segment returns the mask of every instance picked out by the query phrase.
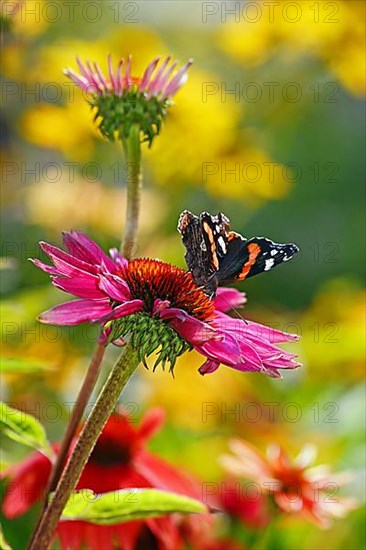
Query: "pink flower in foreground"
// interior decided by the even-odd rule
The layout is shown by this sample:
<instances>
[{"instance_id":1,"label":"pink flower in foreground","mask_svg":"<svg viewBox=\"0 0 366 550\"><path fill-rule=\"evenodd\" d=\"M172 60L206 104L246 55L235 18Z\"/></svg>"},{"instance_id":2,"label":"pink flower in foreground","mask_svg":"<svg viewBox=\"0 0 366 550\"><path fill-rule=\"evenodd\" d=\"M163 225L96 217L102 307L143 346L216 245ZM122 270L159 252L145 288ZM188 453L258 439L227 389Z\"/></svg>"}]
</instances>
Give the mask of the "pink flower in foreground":
<instances>
[{"instance_id":1,"label":"pink flower in foreground","mask_svg":"<svg viewBox=\"0 0 366 550\"><path fill-rule=\"evenodd\" d=\"M128 418L127 414L114 414L109 418L83 471L76 490L91 489L97 494L129 488L155 488L188 496L200 500L200 486L199 481L182 472L157 456L149 452L146 447L149 440L161 427L164 421L163 409L151 409L136 426ZM184 521L190 529L181 529L181 517L178 513L167 516L105 526L81 521L59 521L56 532L63 550L79 550L84 547L93 550L110 550L114 548L129 550L136 548L167 550L183 550L186 540L193 541L190 537L203 538L210 526L210 517L206 515L200 517L193 515L185 516ZM40 500L45 489L51 470L51 463L48 458L39 452L35 452L20 463L9 468L3 475L10 478L2 505L3 514L10 520L23 514L36 502ZM58 450L56 443L53 450Z\"/></svg>"},{"instance_id":2,"label":"pink flower in foreground","mask_svg":"<svg viewBox=\"0 0 366 550\"><path fill-rule=\"evenodd\" d=\"M218 289L216 299L211 299L194 283L191 273L158 260L148 259L136 259L128 261L120 255L116 249L111 249L109 256L94 242L82 233L73 231L64 233L63 239L68 252L44 242L39 243L42 249L52 261L53 267L37 259L32 260L35 265L50 275L54 286L80 298L57 306L41 314L39 318L40 322L61 325L75 325L87 322L100 323L104 331L104 341L123 345L125 337L130 335L133 344L139 352L141 360L158 350L158 359L154 367L161 362L163 366L169 361L172 370L178 356L193 348L206 358L199 370L201 374L212 373L222 364L241 371L261 372L273 377L280 377L279 369L292 369L300 365L293 360L295 356L279 348L276 344L299 339L297 335L288 334L250 321L230 317L223 312L242 305L245 301L245 295L234 289Z\"/></svg>"},{"instance_id":3,"label":"pink flower in foreground","mask_svg":"<svg viewBox=\"0 0 366 550\"><path fill-rule=\"evenodd\" d=\"M132 76L131 67L131 55L126 60L121 59L114 69L111 56L107 59L108 72L106 77L97 63L83 62L77 57L79 73L70 68L64 69L64 74L85 92L89 94L88 102L97 110L95 118L99 120L99 128L102 134L110 140L119 139L128 139L132 126L137 126L143 136L143 140L148 142L150 147L155 136L158 135L172 98L187 80L187 71L193 61L189 60L177 71L177 61L171 63L171 56L166 57L160 64L160 57L155 58L147 67L141 77Z\"/></svg>"},{"instance_id":4,"label":"pink flower in foreground","mask_svg":"<svg viewBox=\"0 0 366 550\"><path fill-rule=\"evenodd\" d=\"M334 497L338 487L349 479L349 475L345 473L332 474L328 466L309 467L315 458L315 448L311 446L305 446L297 458L292 461L284 450L279 445L272 445L267 450L267 456L262 455L260 451L246 441L240 440L232 440L229 446L234 455L222 455L221 463L227 471L237 477L251 479L258 484L261 492L273 495L276 504L283 512L298 514L321 527L330 527L332 517L344 517L347 512L355 507L355 499Z\"/></svg>"}]
</instances>

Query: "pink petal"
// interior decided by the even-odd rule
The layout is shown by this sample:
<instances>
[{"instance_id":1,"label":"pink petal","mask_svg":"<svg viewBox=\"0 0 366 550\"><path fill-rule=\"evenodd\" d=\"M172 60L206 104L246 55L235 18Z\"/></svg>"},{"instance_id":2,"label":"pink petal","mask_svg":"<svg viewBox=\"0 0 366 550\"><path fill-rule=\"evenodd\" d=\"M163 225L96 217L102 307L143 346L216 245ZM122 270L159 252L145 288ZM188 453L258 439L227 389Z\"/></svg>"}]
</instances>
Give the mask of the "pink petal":
<instances>
[{"instance_id":1,"label":"pink petal","mask_svg":"<svg viewBox=\"0 0 366 550\"><path fill-rule=\"evenodd\" d=\"M171 303L169 300L167 300L155 299L153 306L153 315L157 315L158 314L169 307Z\"/></svg>"},{"instance_id":2,"label":"pink petal","mask_svg":"<svg viewBox=\"0 0 366 550\"><path fill-rule=\"evenodd\" d=\"M114 300L120 302L124 302L130 300L131 296L130 290L126 282L118 277L114 277L114 278L102 275L100 275L99 282L99 288L105 292L109 296Z\"/></svg>"},{"instance_id":3,"label":"pink petal","mask_svg":"<svg viewBox=\"0 0 366 550\"><path fill-rule=\"evenodd\" d=\"M117 68L116 75L116 79L115 92L120 96L122 95L123 87L122 73L123 59L119 61Z\"/></svg>"},{"instance_id":4,"label":"pink petal","mask_svg":"<svg viewBox=\"0 0 366 550\"><path fill-rule=\"evenodd\" d=\"M76 325L81 323L98 321L103 316L112 310L108 300L102 300L98 301L94 300L75 300L54 307L44 312L39 316L38 320L43 323L68 326Z\"/></svg>"},{"instance_id":5,"label":"pink petal","mask_svg":"<svg viewBox=\"0 0 366 550\"><path fill-rule=\"evenodd\" d=\"M289 341L297 341L300 337L296 334L292 334L288 333L250 321L247 321L247 331L254 335L271 343L283 343Z\"/></svg>"},{"instance_id":6,"label":"pink petal","mask_svg":"<svg viewBox=\"0 0 366 550\"><path fill-rule=\"evenodd\" d=\"M214 372L219 368L220 364L221 363L218 363L209 359L208 358L205 362L199 369L200 374L203 375Z\"/></svg>"},{"instance_id":7,"label":"pink petal","mask_svg":"<svg viewBox=\"0 0 366 550\"><path fill-rule=\"evenodd\" d=\"M167 308L160 312L160 318L167 320L172 328L185 340L193 344L201 344L211 338L218 337L216 330L209 325L193 317L183 310L176 308Z\"/></svg>"},{"instance_id":8,"label":"pink petal","mask_svg":"<svg viewBox=\"0 0 366 550\"><path fill-rule=\"evenodd\" d=\"M164 92L164 96L167 97L174 95L185 81L186 81L188 68L192 65L193 61L194 60L190 59L185 64L177 73L172 79L167 86Z\"/></svg>"},{"instance_id":9,"label":"pink petal","mask_svg":"<svg viewBox=\"0 0 366 550\"><path fill-rule=\"evenodd\" d=\"M150 96L156 94L158 94L160 90L161 79L164 72L167 66L171 59L171 56L168 56L163 62L154 77L152 81L151 80L148 87L149 95Z\"/></svg>"},{"instance_id":10,"label":"pink petal","mask_svg":"<svg viewBox=\"0 0 366 550\"><path fill-rule=\"evenodd\" d=\"M59 271L58 269L45 263L37 259L30 258L30 261L37 267L43 271L49 274L54 275L59 275Z\"/></svg>"},{"instance_id":11,"label":"pink petal","mask_svg":"<svg viewBox=\"0 0 366 550\"><path fill-rule=\"evenodd\" d=\"M178 63L177 61L174 61L171 66L166 69L165 73L161 75L159 82L159 85L155 84L154 88L156 93L162 94L164 98L164 90L166 86L170 76L173 72ZM149 98L152 94L153 93L149 91Z\"/></svg>"},{"instance_id":12,"label":"pink petal","mask_svg":"<svg viewBox=\"0 0 366 550\"><path fill-rule=\"evenodd\" d=\"M225 312L233 309L242 307L247 301L245 293L239 291L233 288L225 288L221 287L217 289L217 294L215 300L214 299L215 308L220 311Z\"/></svg>"},{"instance_id":13,"label":"pink petal","mask_svg":"<svg viewBox=\"0 0 366 550\"><path fill-rule=\"evenodd\" d=\"M103 261L109 270L112 272L116 272L116 267L112 259L108 257L98 244L81 232L72 231L63 233L63 240L65 245L70 253L77 258L85 262L93 264L100 265Z\"/></svg>"},{"instance_id":14,"label":"pink petal","mask_svg":"<svg viewBox=\"0 0 366 550\"><path fill-rule=\"evenodd\" d=\"M109 251L111 257L114 263L118 265L118 267L122 268L127 268L128 266L128 260L127 260L119 253L118 249L112 247Z\"/></svg>"},{"instance_id":15,"label":"pink petal","mask_svg":"<svg viewBox=\"0 0 366 550\"><path fill-rule=\"evenodd\" d=\"M249 344L259 352L261 356L263 355L267 356L276 355L283 352L282 350L272 343L275 340L283 343L287 341L295 341L299 338L297 336L279 331L273 331L274 329L238 318L233 318L221 312L217 312L216 317L213 324L220 329L234 334L237 339L245 344Z\"/></svg>"},{"instance_id":16,"label":"pink petal","mask_svg":"<svg viewBox=\"0 0 366 550\"><path fill-rule=\"evenodd\" d=\"M89 263L84 262L79 259L48 243L42 241L39 243L42 250L47 254L54 264L58 270L60 275L72 276L76 276L81 275L85 273L95 273L96 271L95 267Z\"/></svg>"},{"instance_id":17,"label":"pink petal","mask_svg":"<svg viewBox=\"0 0 366 550\"><path fill-rule=\"evenodd\" d=\"M140 83L139 88L141 92L144 92L150 81L152 75L160 59L160 56L158 56L149 64L144 73L141 79Z\"/></svg>"},{"instance_id":18,"label":"pink petal","mask_svg":"<svg viewBox=\"0 0 366 550\"><path fill-rule=\"evenodd\" d=\"M90 61L87 61L87 65L89 73L89 77L91 81L95 86L99 93L101 94L103 93L103 89L94 74L93 68L92 67Z\"/></svg>"},{"instance_id":19,"label":"pink petal","mask_svg":"<svg viewBox=\"0 0 366 550\"><path fill-rule=\"evenodd\" d=\"M246 362L250 364L255 370L261 370L263 366L262 359L260 355L254 347L248 343L240 342L239 345L242 355Z\"/></svg>"},{"instance_id":20,"label":"pink petal","mask_svg":"<svg viewBox=\"0 0 366 550\"><path fill-rule=\"evenodd\" d=\"M127 59L125 71L125 87L129 87L131 83L131 67L132 59L130 54Z\"/></svg>"},{"instance_id":21,"label":"pink petal","mask_svg":"<svg viewBox=\"0 0 366 550\"><path fill-rule=\"evenodd\" d=\"M112 61L112 57L110 53L109 52L107 59L109 75L110 80L112 87L112 89L115 89L116 84L114 76L114 73Z\"/></svg>"},{"instance_id":22,"label":"pink petal","mask_svg":"<svg viewBox=\"0 0 366 550\"><path fill-rule=\"evenodd\" d=\"M136 299L124 303L116 307L109 313L99 320L104 323L112 320L120 318L142 311L144 304L142 300Z\"/></svg>"},{"instance_id":23,"label":"pink petal","mask_svg":"<svg viewBox=\"0 0 366 550\"><path fill-rule=\"evenodd\" d=\"M77 74L71 69L67 69L63 71L65 75L84 91L86 92L90 92L92 93L97 91L94 85L87 79Z\"/></svg>"},{"instance_id":24,"label":"pink petal","mask_svg":"<svg viewBox=\"0 0 366 550\"><path fill-rule=\"evenodd\" d=\"M84 275L86 276L80 277L69 278L61 277L53 277L52 282L54 286L64 291L84 299L101 299L105 298L104 294L99 290L97 286L98 282L98 278L92 275L88 276Z\"/></svg>"},{"instance_id":25,"label":"pink petal","mask_svg":"<svg viewBox=\"0 0 366 550\"><path fill-rule=\"evenodd\" d=\"M221 340L215 340L211 339L200 345L195 345L196 350L210 359L218 363L222 363L228 366L233 366L242 360L240 348L235 340L231 335L223 333Z\"/></svg>"},{"instance_id":26,"label":"pink petal","mask_svg":"<svg viewBox=\"0 0 366 550\"><path fill-rule=\"evenodd\" d=\"M104 91L108 91L109 88L108 83L103 74L100 67L99 67L98 63L95 62L94 65L97 76L98 75L100 83L104 90Z\"/></svg>"},{"instance_id":27,"label":"pink petal","mask_svg":"<svg viewBox=\"0 0 366 550\"><path fill-rule=\"evenodd\" d=\"M76 59L76 61L80 70L80 71L85 78L86 78L89 82L90 78L89 72L81 60L79 56L77 56Z\"/></svg>"}]
</instances>

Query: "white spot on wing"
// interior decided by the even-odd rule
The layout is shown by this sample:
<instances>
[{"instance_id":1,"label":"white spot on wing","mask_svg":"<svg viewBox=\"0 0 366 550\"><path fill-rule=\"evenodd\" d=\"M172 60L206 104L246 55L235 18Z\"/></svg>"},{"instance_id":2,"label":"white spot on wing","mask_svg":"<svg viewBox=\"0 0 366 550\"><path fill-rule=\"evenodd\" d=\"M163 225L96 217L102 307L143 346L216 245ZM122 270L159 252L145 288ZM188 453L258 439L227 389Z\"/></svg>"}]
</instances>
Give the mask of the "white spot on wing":
<instances>
[{"instance_id":1,"label":"white spot on wing","mask_svg":"<svg viewBox=\"0 0 366 550\"><path fill-rule=\"evenodd\" d=\"M273 266L275 262L273 258L267 260L265 260L265 264L264 271L269 271Z\"/></svg>"},{"instance_id":2,"label":"white spot on wing","mask_svg":"<svg viewBox=\"0 0 366 550\"><path fill-rule=\"evenodd\" d=\"M278 250L276 249L272 249L270 252L271 257L272 256L275 256L278 252Z\"/></svg>"},{"instance_id":3,"label":"white spot on wing","mask_svg":"<svg viewBox=\"0 0 366 550\"><path fill-rule=\"evenodd\" d=\"M221 236L218 238L218 242L223 252L226 253L226 245L224 240L222 236Z\"/></svg>"}]
</instances>

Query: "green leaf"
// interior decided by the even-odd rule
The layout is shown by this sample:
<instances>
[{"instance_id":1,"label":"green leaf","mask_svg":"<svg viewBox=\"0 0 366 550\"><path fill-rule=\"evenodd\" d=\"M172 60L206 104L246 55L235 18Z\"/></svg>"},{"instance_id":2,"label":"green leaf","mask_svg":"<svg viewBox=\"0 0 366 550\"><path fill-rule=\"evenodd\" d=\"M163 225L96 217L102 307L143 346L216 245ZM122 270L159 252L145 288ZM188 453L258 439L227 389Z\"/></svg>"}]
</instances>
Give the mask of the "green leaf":
<instances>
[{"instance_id":1,"label":"green leaf","mask_svg":"<svg viewBox=\"0 0 366 550\"><path fill-rule=\"evenodd\" d=\"M31 360L24 358L6 357L1 358L1 365L0 370L2 374L7 373L15 374L20 373L26 373L33 374L43 372L48 370L52 370L52 365L41 361Z\"/></svg>"},{"instance_id":2,"label":"green leaf","mask_svg":"<svg viewBox=\"0 0 366 550\"><path fill-rule=\"evenodd\" d=\"M8 543L7 543L3 534L3 532L1 524L0 525L0 550L12 550L12 549Z\"/></svg>"},{"instance_id":3,"label":"green leaf","mask_svg":"<svg viewBox=\"0 0 366 550\"><path fill-rule=\"evenodd\" d=\"M4 403L0 401L0 425L2 432L12 439L23 444L39 450L48 456L53 458L53 452L48 443L45 431L42 425L32 416L8 406Z\"/></svg>"},{"instance_id":4,"label":"green leaf","mask_svg":"<svg viewBox=\"0 0 366 550\"><path fill-rule=\"evenodd\" d=\"M80 520L103 525L117 524L139 519L161 516L177 512L185 514L192 513L207 513L207 507L201 502L191 498L174 493L153 489L126 489L98 495L89 490L78 491L72 494L64 510L61 520Z\"/></svg>"}]
</instances>

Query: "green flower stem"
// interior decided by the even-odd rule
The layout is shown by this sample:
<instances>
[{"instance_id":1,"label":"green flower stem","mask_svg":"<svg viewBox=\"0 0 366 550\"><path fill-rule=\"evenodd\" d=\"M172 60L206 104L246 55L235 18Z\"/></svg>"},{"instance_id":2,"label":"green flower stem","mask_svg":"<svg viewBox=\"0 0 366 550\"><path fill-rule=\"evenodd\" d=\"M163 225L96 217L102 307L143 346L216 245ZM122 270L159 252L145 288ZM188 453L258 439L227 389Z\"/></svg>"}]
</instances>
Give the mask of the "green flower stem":
<instances>
[{"instance_id":1,"label":"green flower stem","mask_svg":"<svg viewBox=\"0 0 366 550\"><path fill-rule=\"evenodd\" d=\"M94 387L100 371L101 364L105 351L105 347L98 343L92 356L84 381L77 398L68 427L61 443L60 449L57 454L57 458L52 470L46 493L45 508L47 504L47 496L54 491L60 478L70 445L76 433L81 421L85 409Z\"/></svg>"},{"instance_id":2,"label":"green flower stem","mask_svg":"<svg viewBox=\"0 0 366 550\"><path fill-rule=\"evenodd\" d=\"M122 140L127 165L126 165L128 177L127 186L126 219L121 251L122 255L128 259L130 259L136 246L139 218L141 198L142 182L141 154L140 129L139 125L133 125L130 130L129 138Z\"/></svg>"},{"instance_id":3,"label":"green flower stem","mask_svg":"<svg viewBox=\"0 0 366 550\"><path fill-rule=\"evenodd\" d=\"M55 489L61 476L63 468L65 464L69 449L72 441L75 437L88 401L95 386L100 370L101 363L104 356L105 347L98 343L93 354L84 380L79 392L72 415L64 436L58 453L57 453L55 462L52 467L51 475L48 482L44 495L44 499L40 517L34 531L36 533L40 525L42 518L42 514L46 511L49 496Z\"/></svg>"},{"instance_id":4,"label":"green flower stem","mask_svg":"<svg viewBox=\"0 0 366 550\"><path fill-rule=\"evenodd\" d=\"M113 367L83 428L76 444L63 472L55 491L41 520L37 530L28 550L47 550L51 544L55 528L70 495L76 486L85 465L94 447L98 437L112 412L121 392L138 365L138 354L128 342L122 354Z\"/></svg>"}]
</instances>

